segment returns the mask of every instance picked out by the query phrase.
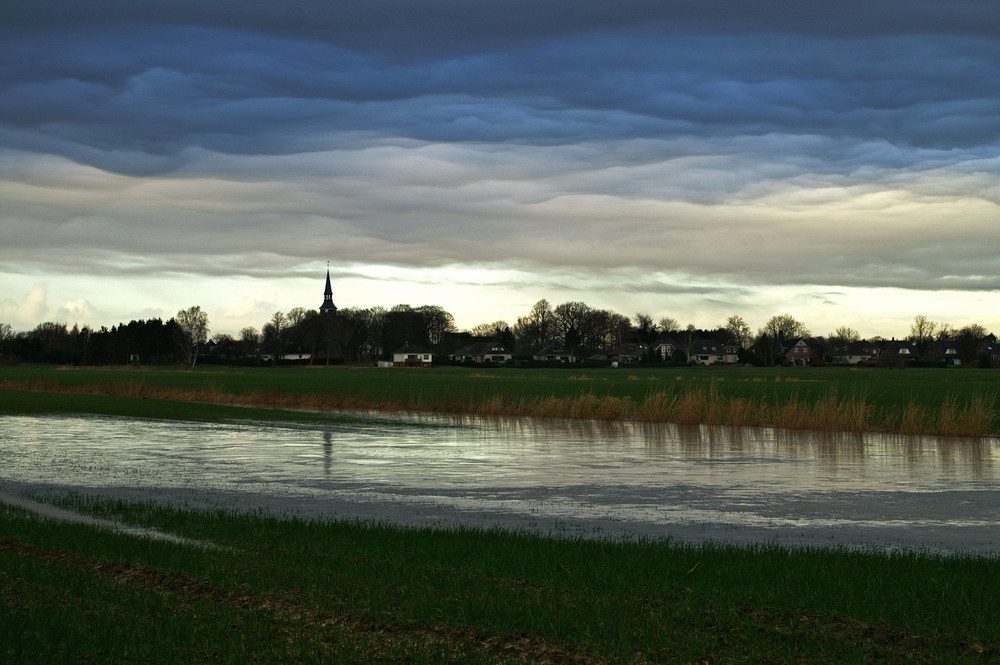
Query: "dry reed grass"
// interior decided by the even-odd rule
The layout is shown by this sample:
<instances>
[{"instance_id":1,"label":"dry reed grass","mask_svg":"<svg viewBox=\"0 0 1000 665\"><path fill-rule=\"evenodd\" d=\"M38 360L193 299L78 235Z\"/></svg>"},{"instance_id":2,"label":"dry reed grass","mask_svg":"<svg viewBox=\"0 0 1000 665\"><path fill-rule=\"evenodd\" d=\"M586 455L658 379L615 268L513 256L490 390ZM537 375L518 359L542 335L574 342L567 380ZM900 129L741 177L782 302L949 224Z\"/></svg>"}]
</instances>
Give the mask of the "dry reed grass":
<instances>
[{"instance_id":1,"label":"dry reed grass","mask_svg":"<svg viewBox=\"0 0 1000 665\"><path fill-rule=\"evenodd\" d=\"M232 394L215 385L193 390L155 388L136 381L123 381L105 385L70 386L42 381L4 380L0 384L2 390L100 395L278 408L326 411L341 409L375 409L418 412L469 413L493 416L618 420L635 420L647 422L671 422L683 425L771 426L786 429L850 432L881 431L894 433L973 437L994 435L994 399L978 396L963 404L953 396L948 396L937 410L930 409L913 400L897 413L877 409L862 396L843 398L833 393L810 403L795 395L781 404L770 404L763 398L726 397L715 385L688 389L652 390L640 401L628 397L599 396L589 392L571 397L550 397L530 399L503 393L477 398L470 394L455 395L450 399L428 399L415 394L403 402L385 398L371 398L349 394L329 395L286 394L279 391Z\"/></svg>"},{"instance_id":2,"label":"dry reed grass","mask_svg":"<svg viewBox=\"0 0 1000 665\"><path fill-rule=\"evenodd\" d=\"M900 418L896 428L899 433L906 434L918 434L928 430L926 412L922 407L913 400L911 400L900 414Z\"/></svg>"},{"instance_id":3,"label":"dry reed grass","mask_svg":"<svg viewBox=\"0 0 1000 665\"><path fill-rule=\"evenodd\" d=\"M671 417L673 400L668 393L662 391L658 391L647 396L639 406L636 419L646 422L669 422Z\"/></svg>"},{"instance_id":4,"label":"dry reed grass","mask_svg":"<svg viewBox=\"0 0 1000 665\"><path fill-rule=\"evenodd\" d=\"M751 402L743 398L737 398L729 401L726 408L725 422L730 425L740 427L756 427L765 425L767 421L762 415L760 411L760 404Z\"/></svg>"}]
</instances>

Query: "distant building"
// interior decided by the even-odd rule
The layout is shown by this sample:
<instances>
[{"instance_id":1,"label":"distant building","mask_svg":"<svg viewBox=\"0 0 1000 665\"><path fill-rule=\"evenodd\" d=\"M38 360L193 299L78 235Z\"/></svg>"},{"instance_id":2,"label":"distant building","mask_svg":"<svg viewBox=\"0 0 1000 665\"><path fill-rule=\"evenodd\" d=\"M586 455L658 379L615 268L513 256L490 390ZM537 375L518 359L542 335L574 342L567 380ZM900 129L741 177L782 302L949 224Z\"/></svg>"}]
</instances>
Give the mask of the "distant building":
<instances>
[{"instance_id":1,"label":"distant building","mask_svg":"<svg viewBox=\"0 0 1000 665\"><path fill-rule=\"evenodd\" d=\"M941 363L947 366L959 366L963 365L957 344L950 340L940 340L928 344L925 352L923 358L928 361Z\"/></svg>"},{"instance_id":2,"label":"distant building","mask_svg":"<svg viewBox=\"0 0 1000 665\"><path fill-rule=\"evenodd\" d=\"M725 362L724 348L722 344L714 340L695 339L689 346L688 351L688 362L692 364L709 365Z\"/></svg>"},{"instance_id":3,"label":"distant building","mask_svg":"<svg viewBox=\"0 0 1000 665\"><path fill-rule=\"evenodd\" d=\"M491 340L476 342L461 349L450 355L451 360L463 362L471 361L477 364L490 363L505 363L513 359L513 353L498 340L492 339Z\"/></svg>"},{"instance_id":4,"label":"distant building","mask_svg":"<svg viewBox=\"0 0 1000 665\"><path fill-rule=\"evenodd\" d=\"M332 299L332 290L329 267L328 266L324 295L324 299L322 304L319 308L320 314L329 313L336 313L337 309Z\"/></svg>"},{"instance_id":5,"label":"distant building","mask_svg":"<svg viewBox=\"0 0 1000 665\"><path fill-rule=\"evenodd\" d=\"M723 342L716 340L703 340L699 339L692 342L688 350L688 362L693 364L710 365L718 363L735 364L739 362L740 346L733 341Z\"/></svg>"},{"instance_id":6,"label":"distant building","mask_svg":"<svg viewBox=\"0 0 1000 665\"><path fill-rule=\"evenodd\" d=\"M635 340L621 344L610 353L613 360L621 364L636 364L642 362L649 351L649 347L647 344Z\"/></svg>"},{"instance_id":7,"label":"distant building","mask_svg":"<svg viewBox=\"0 0 1000 665\"><path fill-rule=\"evenodd\" d=\"M561 344L557 343L552 343L534 353L532 358L537 361L542 361L566 363L575 363L577 359L576 355Z\"/></svg>"},{"instance_id":8,"label":"distant building","mask_svg":"<svg viewBox=\"0 0 1000 665\"><path fill-rule=\"evenodd\" d=\"M882 341L879 349L878 362L883 365L898 367L908 366L912 361L919 359L919 354L916 348L911 342L904 340L894 340Z\"/></svg>"},{"instance_id":9,"label":"distant building","mask_svg":"<svg viewBox=\"0 0 1000 665\"><path fill-rule=\"evenodd\" d=\"M794 343L782 349L783 354L786 362L796 366L804 366L811 363L813 355L813 349L802 339L797 339Z\"/></svg>"},{"instance_id":10,"label":"distant building","mask_svg":"<svg viewBox=\"0 0 1000 665\"><path fill-rule=\"evenodd\" d=\"M411 345L408 343L393 352L393 365L397 366L416 367L430 367L433 360L433 354L431 350L418 345Z\"/></svg>"},{"instance_id":11,"label":"distant building","mask_svg":"<svg viewBox=\"0 0 1000 665\"><path fill-rule=\"evenodd\" d=\"M677 341L672 338L662 338L655 341L652 348L655 356L661 361L672 360L674 359L674 355L680 347Z\"/></svg>"},{"instance_id":12,"label":"distant building","mask_svg":"<svg viewBox=\"0 0 1000 665\"><path fill-rule=\"evenodd\" d=\"M879 351L877 345L864 341L857 341L836 348L830 351L830 358L832 363L844 365L855 365L872 363L878 356Z\"/></svg>"}]
</instances>

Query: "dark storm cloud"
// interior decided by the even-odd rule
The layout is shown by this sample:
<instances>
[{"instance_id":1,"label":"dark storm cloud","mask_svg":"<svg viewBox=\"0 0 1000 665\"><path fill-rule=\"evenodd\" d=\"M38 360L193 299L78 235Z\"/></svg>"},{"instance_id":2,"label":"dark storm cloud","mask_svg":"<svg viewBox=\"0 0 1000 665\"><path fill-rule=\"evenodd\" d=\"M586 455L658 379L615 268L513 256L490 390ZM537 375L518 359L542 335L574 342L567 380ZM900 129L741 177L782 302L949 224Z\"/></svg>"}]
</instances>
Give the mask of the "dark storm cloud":
<instances>
[{"instance_id":1,"label":"dark storm cloud","mask_svg":"<svg viewBox=\"0 0 1000 665\"><path fill-rule=\"evenodd\" d=\"M518 257L534 265L610 271L624 262L644 271L666 264L693 275L721 275L734 282L901 286L912 288L996 288L997 262L986 249L1000 241L998 228L981 226L982 212L999 203L997 144L1000 137L1000 5L982 2L545 2L395 1L335 2L67 2L5 4L0 31L0 176L5 184L4 243L34 259L58 242L80 262L102 263L110 253L163 253L165 270L222 274L241 272L239 256L275 252L282 267L310 257L427 266L464 261L505 262ZM917 201L933 211L918 230L904 213L879 219L877 211ZM636 280L627 291L706 293L710 287L671 287ZM748 252L718 252L719 236ZM213 263L196 255L237 257ZM38 235L40 223L58 233Z\"/></svg>"},{"instance_id":2,"label":"dark storm cloud","mask_svg":"<svg viewBox=\"0 0 1000 665\"><path fill-rule=\"evenodd\" d=\"M341 0L337 2L290 0L282 3L240 0L152 0L141 3L122 0L83 3L71 0L9 4L3 10L5 23L27 29L50 24L186 24L229 27L348 44L357 49L378 48L423 53L453 52L521 40L549 39L554 35L649 27L673 33L709 32L742 33L792 33L824 37L849 37L894 34L963 34L995 37L1000 26L1000 8L980 0L954 0L944 4L934 0L882 0L876 3L859 0L831 3L824 0L767 0L747 3L728 0L618 0L552 0L542 3L531 0L484 1L480 0Z\"/></svg>"},{"instance_id":3,"label":"dark storm cloud","mask_svg":"<svg viewBox=\"0 0 1000 665\"><path fill-rule=\"evenodd\" d=\"M271 4L217 3L70 3L50 13L15 8L5 38L0 109L7 145L30 150L49 150L114 171L144 173L174 168L186 146L233 153L292 153L326 149L354 133L432 141L563 143L597 139L784 134L846 136L926 147L966 147L996 140L1000 124L995 92L1000 86L1000 57L993 41L981 39L1000 11L988 8L972 20L962 6L931 12L934 4L908 3L906 13L896 14L884 2L873 12L868 3L839 6L836 16L816 3L755 3L726 8L708 3L543 3L544 10L526 3L299 3L276 12ZM823 24L827 39L813 39Z\"/></svg>"}]
</instances>

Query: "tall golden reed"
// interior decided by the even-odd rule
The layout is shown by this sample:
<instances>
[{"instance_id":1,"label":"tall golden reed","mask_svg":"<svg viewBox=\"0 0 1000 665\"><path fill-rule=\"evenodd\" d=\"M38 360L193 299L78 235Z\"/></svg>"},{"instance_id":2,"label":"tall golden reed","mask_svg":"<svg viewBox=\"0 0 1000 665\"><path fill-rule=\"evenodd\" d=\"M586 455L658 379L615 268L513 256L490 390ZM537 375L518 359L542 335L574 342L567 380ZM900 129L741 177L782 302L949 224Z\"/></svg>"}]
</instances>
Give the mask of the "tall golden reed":
<instances>
[{"instance_id":1,"label":"tall golden reed","mask_svg":"<svg viewBox=\"0 0 1000 665\"><path fill-rule=\"evenodd\" d=\"M87 394L177 400L276 408L324 410L347 409L370 409L464 413L500 416L671 422L683 425L771 426L787 429L852 432L880 431L897 433L976 437L994 435L995 399L979 395L962 404L955 396L948 396L936 411L912 400L899 412L877 410L860 394L845 398L832 393L811 403L794 396L782 403L772 404L762 396L752 399L724 396L714 385L683 390L652 390L638 402L629 397L600 396L589 392L570 397L527 398L499 393L476 399L472 394L452 395L453 399L426 399L421 394L412 395L404 402L383 398L370 398L354 395L290 395L278 391L236 394L226 392L218 385L192 390L159 388L133 381L124 381L103 385L73 386L44 381L2 380L0 386L4 390Z\"/></svg>"}]
</instances>

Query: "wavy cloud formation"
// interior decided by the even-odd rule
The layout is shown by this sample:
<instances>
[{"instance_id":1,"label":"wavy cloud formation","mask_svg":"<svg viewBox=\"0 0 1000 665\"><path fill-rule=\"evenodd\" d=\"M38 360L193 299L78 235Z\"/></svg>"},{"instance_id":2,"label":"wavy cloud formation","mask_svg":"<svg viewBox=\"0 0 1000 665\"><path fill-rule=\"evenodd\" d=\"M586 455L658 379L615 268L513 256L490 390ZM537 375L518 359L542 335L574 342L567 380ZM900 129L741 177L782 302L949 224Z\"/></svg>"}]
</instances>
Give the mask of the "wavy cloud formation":
<instances>
[{"instance_id":1,"label":"wavy cloud formation","mask_svg":"<svg viewBox=\"0 0 1000 665\"><path fill-rule=\"evenodd\" d=\"M736 286L1000 291L998 204L1000 200L1000 7L978 2L698 2L485 2L373 0L362 2L117 2L28 4L4 9L0 71L0 190L4 274L164 275L288 277L330 259L340 266L390 265L417 270L459 265L520 267L538 274L598 274L654 300L664 290L688 294L690 282L732 293ZM720 296L720 308L738 301Z\"/></svg>"}]
</instances>

